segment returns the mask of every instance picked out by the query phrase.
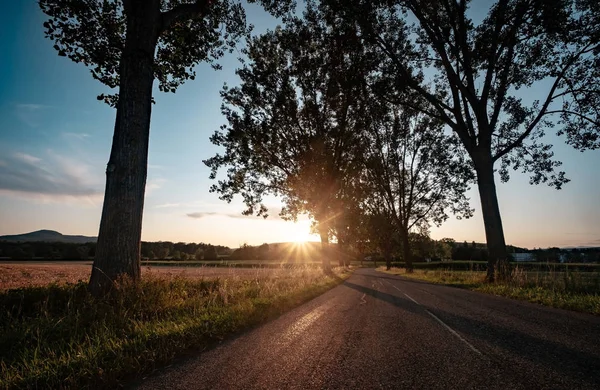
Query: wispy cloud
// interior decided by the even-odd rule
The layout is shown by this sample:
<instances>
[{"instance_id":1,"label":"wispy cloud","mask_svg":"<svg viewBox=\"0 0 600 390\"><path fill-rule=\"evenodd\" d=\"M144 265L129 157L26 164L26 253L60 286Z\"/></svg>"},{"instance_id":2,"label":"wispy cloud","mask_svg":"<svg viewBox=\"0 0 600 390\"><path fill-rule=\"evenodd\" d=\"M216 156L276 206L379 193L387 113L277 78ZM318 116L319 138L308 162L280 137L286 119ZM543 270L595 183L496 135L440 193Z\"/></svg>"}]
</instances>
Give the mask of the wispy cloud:
<instances>
[{"instance_id":1,"label":"wispy cloud","mask_svg":"<svg viewBox=\"0 0 600 390\"><path fill-rule=\"evenodd\" d=\"M36 127L39 125L40 117L40 112L51 107L46 105L29 103L23 104L15 104L15 114L22 122L31 127Z\"/></svg>"},{"instance_id":2,"label":"wispy cloud","mask_svg":"<svg viewBox=\"0 0 600 390\"><path fill-rule=\"evenodd\" d=\"M215 212L193 212L195 213L190 213L186 214L188 217L196 219L200 219L206 217L213 216L217 216L222 215L222 214Z\"/></svg>"},{"instance_id":3,"label":"wispy cloud","mask_svg":"<svg viewBox=\"0 0 600 390\"><path fill-rule=\"evenodd\" d=\"M162 204L154 206L154 208L172 208L179 207L182 205L179 203L164 203L166 204Z\"/></svg>"},{"instance_id":4,"label":"wispy cloud","mask_svg":"<svg viewBox=\"0 0 600 390\"><path fill-rule=\"evenodd\" d=\"M26 110L33 111L43 109L51 107L47 105L37 104L26 103L24 104L17 104L15 105L17 108Z\"/></svg>"},{"instance_id":5,"label":"wispy cloud","mask_svg":"<svg viewBox=\"0 0 600 390\"><path fill-rule=\"evenodd\" d=\"M16 153L12 156L17 159L28 164L33 165L34 165L40 162L41 160L40 158L24 153Z\"/></svg>"},{"instance_id":6,"label":"wispy cloud","mask_svg":"<svg viewBox=\"0 0 600 390\"><path fill-rule=\"evenodd\" d=\"M234 213L212 212L194 212L186 214L189 218L200 219L205 217L216 216L222 216L230 218L241 219L258 219L262 220L266 218L261 216L251 215L244 215L240 213ZM281 219L278 214L269 214L268 220L276 220Z\"/></svg>"},{"instance_id":7,"label":"wispy cloud","mask_svg":"<svg viewBox=\"0 0 600 390\"><path fill-rule=\"evenodd\" d=\"M148 168L151 169L160 170L164 170L165 168L164 166L158 165L148 164Z\"/></svg>"},{"instance_id":8,"label":"wispy cloud","mask_svg":"<svg viewBox=\"0 0 600 390\"><path fill-rule=\"evenodd\" d=\"M147 180L146 187L146 196L161 188L162 188L163 185L167 180L163 178L159 177L155 178L151 178Z\"/></svg>"},{"instance_id":9,"label":"wispy cloud","mask_svg":"<svg viewBox=\"0 0 600 390\"><path fill-rule=\"evenodd\" d=\"M92 136L89 135L91 134L83 133L65 132L61 134L64 135L62 136L69 138L74 138L79 140L83 140Z\"/></svg>"},{"instance_id":10,"label":"wispy cloud","mask_svg":"<svg viewBox=\"0 0 600 390\"><path fill-rule=\"evenodd\" d=\"M0 165L0 193L20 197L27 197L46 202L51 201L67 201L78 199L93 203L98 202L102 197L102 180L92 172L90 166L81 161L72 159L55 153L49 149L45 156L39 157L24 153L16 153L5 155L5 164Z\"/></svg>"}]
</instances>

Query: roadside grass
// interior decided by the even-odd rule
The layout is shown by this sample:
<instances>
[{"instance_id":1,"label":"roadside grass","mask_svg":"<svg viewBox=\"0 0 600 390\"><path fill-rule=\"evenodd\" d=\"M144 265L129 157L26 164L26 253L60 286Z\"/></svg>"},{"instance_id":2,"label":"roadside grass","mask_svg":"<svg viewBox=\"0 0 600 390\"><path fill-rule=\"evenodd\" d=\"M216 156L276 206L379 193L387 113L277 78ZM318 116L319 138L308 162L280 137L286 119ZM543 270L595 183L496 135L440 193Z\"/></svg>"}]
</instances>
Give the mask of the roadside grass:
<instances>
[{"instance_id":1,"label":"roadside grass","mask_svg":"<svg viewBox=\"0 0 600 390\"><path fill-rule=\"evenodd\" d=\"M240 268L278 268L287 267L292 268L300 266L310 266L320 268L322 264L320 261L316 262L294 262L282 260L144 260L142 262L142 266L166 266L189 267L217 267Z\"/></svg>"},{"instance_id":2,"label":"roadside grass","mask_svg":"<svg viewBox=\"0 0 600 390\"><path fill-rule=\"evenodd\" d=\"M485 271L460 271L439 269L429 270L415 270L410 274L406 273L405 269L393 268L388 272L384 267L378 267L378 271L426 281L433 283L457 287L510 298L523 300L548 306L600 315L600 273L596 272L551 271L525 271L517 267L513 271L509 281L492 283L485 283Z\"/></svg>"},{"instance_id":3,"label":"roadside grass","mask_svg":"<svg viewBox=\"0 0 600 390\"><path fill-rule=\"evenodd\" d=\"M114 388L171 361L176 356L206 348L232 334L265 321L315 297L339 283L350 275L350 270L335 269L332 275L326 275L310 266L275 271L267 278L219 278L196 280L173 277L150 276L135 284L126 279L119 280L117 289L105 299L96 299L90 296L84 282L62 285L54 284L43 287L32 287L9 290L0 293L0 388Z\"/></svg>"}]
</instances>

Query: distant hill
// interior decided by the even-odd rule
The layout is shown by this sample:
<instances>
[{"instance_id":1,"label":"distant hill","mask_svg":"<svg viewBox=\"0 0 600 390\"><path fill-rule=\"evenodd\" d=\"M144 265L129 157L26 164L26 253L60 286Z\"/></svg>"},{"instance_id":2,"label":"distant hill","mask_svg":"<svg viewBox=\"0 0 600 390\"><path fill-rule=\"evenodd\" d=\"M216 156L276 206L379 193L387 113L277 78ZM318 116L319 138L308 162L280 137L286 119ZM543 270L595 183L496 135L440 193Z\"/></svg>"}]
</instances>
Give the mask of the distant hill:
<instances>
[{"instance_id":1,"label":"distant hill","mask_svg":"<svg viewBox=\"0 0 600 390\"><path fill-rule=\"evenodd\" d=\"M56 231L48 230L41 230L33 232L16 235L8 235L0 236L0 241L17 242L51 242L74 243L78 243L80 244L97 241L97 237L77 235L64 235Z\"/></svg>"}]
</instances>

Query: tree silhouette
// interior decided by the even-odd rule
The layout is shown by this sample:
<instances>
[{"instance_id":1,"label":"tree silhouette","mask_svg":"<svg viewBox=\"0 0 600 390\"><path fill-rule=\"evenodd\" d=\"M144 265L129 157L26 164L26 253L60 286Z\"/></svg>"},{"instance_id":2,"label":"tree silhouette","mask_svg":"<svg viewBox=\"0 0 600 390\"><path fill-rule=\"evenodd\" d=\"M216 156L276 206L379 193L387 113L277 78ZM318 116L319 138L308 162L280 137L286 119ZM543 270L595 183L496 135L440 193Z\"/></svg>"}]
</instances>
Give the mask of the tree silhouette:
<instances>
[{"instance_id":1,"label":"tree silhouette","mask_svg":"<svg viewBox=\"0 0 600 390\"><path fill-rule=\"evenodd\" d=\"M440 120L459 137L476 173L489 251L488 279L493 280L498 267L506 263L507 253L494 176L496 168L503 182L509 179L509 168L531 174L531 184L546 183L558 189L568 181L563 172L556 172L561 163L553 158L552 143L543 140L546 132L554 128L558 136L564 136L567 143L580 150L593 149L600 147L600 65L600 6L593 0L498 0L492 3L485 17L479 22L471 18L470 4L484 5L484 1L376 0L358 0L350 3L338 0L322 0L320 7L333 25L358 26L360 40L376 55L385 57L371 85L382 97ZM535 91L536 97L529 100L522 90Z\"/></svg>"},{"instance_id":2,"label":"tree silhouette","mask_svg":"<svg viewBox=\"0 0 600 390\"><path fill-rule=\"evenodd\" d=\"M392 105L386 105L383 117L372 122L377 123L372 129L372 140L367 147L369 151L366 169L367 184L381 201L375 203L386 209L385 214L392 217L402 244L404 261L408 272L413 270L410 231L427 232L431 223L440 226L452 213L460 217L470 217L472 213L468 200L464 195L472 178L471 171L466 165L458 148L458 142L454 137L443 134L439 129L441 125L437 120L415 113L410 110L400 111Z\"/></svg>"},{"instance_id":3,"label":"tree silhouette","mask_svg":"<svg viewBox=\"0 0 600 390\"><path fill-rule=\"evenodd\" d=\"M229 122L210 138L214 144L225 148L225 154L218 154L204 162L212 169L211 178L215 179L220 168L227 167L227 177L211 187L223 200L231 201L235 195L241 195L247 207L245 214L267 215L267 209L263 202L264 195L269 194L281 196L285 206L280 214L287 219L295 219L299 213L308 213L316 223L323 247L323 269L328 270L330 266L328 246L329 238L337 227L341 230L340 218L347 212L346 207L351 199L351 181L361 172L365 122L369 103L366 99L362 70L371 60L365 56L358 42L349 40L347 33L329 30L310 6L304 14L304 19L296 19L251 41L246 52L250 61L237 72L242 84L233 88L225 87L222 93L224 104L222 110Z\"/></svg>"},{"instance_id":4,"label":"tree silhouette","mask_svg":"<svg viewBox=\"0 0 600 390\"><path fill-rule=\"evenodd\" d=\"M147 171L147 162L153 83L156 78L160 91L173 92L186 80L195 78L194 66L201 62L207 62L216 68L220 67L215 61L228 51L234 48L238 39L251 31L246 24L244 10L239 2L232 0L131 0L115 1L93 0L39 0L40 9L50 18L44 24L46 36L53 41L58 54L89 67L93 77L110 88L119 88L118 95L101 95L97 98L117 108L112 148L106 171L107 179L96 253L90 284L90 291L99 296L110 289L118 275L125 274L136 280L140 278L140 246L143 205ZM282 15L289 11L293 1L263 0L249 0L250 3L259 2L274 15Z\"/></svg>"}]
</instances>

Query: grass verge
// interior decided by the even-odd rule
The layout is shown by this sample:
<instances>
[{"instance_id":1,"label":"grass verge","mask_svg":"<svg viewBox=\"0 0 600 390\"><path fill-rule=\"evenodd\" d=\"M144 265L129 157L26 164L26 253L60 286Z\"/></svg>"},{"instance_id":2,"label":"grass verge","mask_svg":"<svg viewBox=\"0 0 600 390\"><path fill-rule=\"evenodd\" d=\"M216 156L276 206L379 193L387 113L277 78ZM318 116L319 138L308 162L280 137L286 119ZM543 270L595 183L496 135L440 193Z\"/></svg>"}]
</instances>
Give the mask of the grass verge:
<instances>
[{"instance_id":1,"label":"grass verge","mask_svg":"<svg viewBox=\"0 0 600 390\"><path fill-rule=\"evenodd\" d=\"M149 277L136 284L121 279L118 290L101 301L90 296L84 283L15 289L0 293L0 388L113 388L169 362L177 355L189 350L207 347L229 335L272 318L328 290L349 276L349 271L335 270L333 275L327 276L315 268L304 267L273 272L268 278L245 279L239 278L192 280L174 277L168 278Z\"/></svg>"},{"instance_id":2,"label":"grass verge","mask_svg":"<svg viewBox=\"0 0 600 390\"><path fill-rule=\"evenodd\" d=\"M407 274L404 269L392 268L389 272L383 267L378 267L378 271L422 280L433 283L447 285L531 302L553 307L572 310L600 315L600 273L582 272L529 272L516 268L512 271L511 279L505 282L485 283L485 272L479 271L427 270L415 270L412 274Z\"/></svg>"}]
</instances>

